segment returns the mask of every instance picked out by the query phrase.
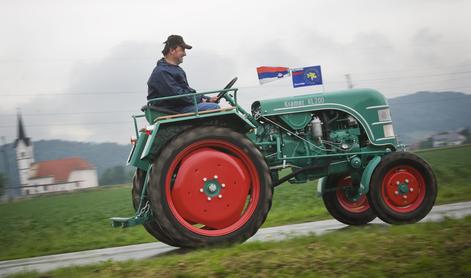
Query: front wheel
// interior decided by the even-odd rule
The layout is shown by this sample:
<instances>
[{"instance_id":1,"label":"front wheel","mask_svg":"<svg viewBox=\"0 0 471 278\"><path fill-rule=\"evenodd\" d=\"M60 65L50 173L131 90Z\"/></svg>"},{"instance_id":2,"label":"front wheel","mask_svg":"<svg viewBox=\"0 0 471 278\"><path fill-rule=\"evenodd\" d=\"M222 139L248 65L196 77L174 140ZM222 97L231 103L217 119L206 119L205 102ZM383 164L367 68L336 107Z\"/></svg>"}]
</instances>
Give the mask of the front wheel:
<instances>
[{"instance_id":1,"label":"front wheel","mask_svg":"<svg viewBox=\"0 0 471 278\"><path fill-rule=\"evenodd\" d=\"M437 193L437 184L436 179L432 170L428 163L416 155L408 152L395 152L385 156L379 164L373 173L370 184L370 190L368 194L368 199L380 219L391 224L404 224L417 222L426 216L433 207Z\"/></svg>"},{"instance_id":2,"label":"front wheel","mask_svg":"<svg viewBox=\"0 0 471 278\"><path fill-rule=\"evenodd\" d=\"M358 187L353 186L352 181L350 176L328 176L326 182L326 191L322 196L325 206L328 211L334 218L343 223L349 225L363 225L372 221L376 216L369 203L365 194L360 194L358 188Z\"/></svg>"},{"instance_id":3,"label":"front wheel","mask_svg":"<svg viewBox=\"0 0 471 278\"><path fill-rule=\"evenodd\" d=\"M179 135L167 145L158 158L154 160L149 186L150 199L153 212L164 233L172 236L180 247L196 247L208 245L225 244L244 241L253 235L264 222L271 206L272 196L272 186L268 167L262 155L250 140L243 135L228 128L210 126L191 129Z\"/></svg>"}]
</instances>

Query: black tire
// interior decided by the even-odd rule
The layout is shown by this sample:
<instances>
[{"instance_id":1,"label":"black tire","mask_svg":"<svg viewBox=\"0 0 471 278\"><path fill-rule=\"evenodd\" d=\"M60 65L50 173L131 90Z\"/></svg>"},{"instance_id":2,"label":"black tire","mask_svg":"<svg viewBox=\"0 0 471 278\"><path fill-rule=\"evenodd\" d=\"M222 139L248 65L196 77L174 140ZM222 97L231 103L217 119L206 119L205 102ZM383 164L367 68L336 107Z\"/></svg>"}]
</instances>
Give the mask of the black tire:
<instances>
[{"instance_id":1,"label":"black tire","mask_svg":"<svg viewBox=\"0 0 471 278\"><path fill-rule=\"evenodd\" d=\"M355 190L352 186L351 180L349 176L342 176L335 175L331 176L328 176L325 185L326 192L322 196L326 209L334 218L343 223L349 225L364 225L376 218L376 214L370 206L365 195L357 196Z\"/></svg>"},{"instance_id":2,"label":"black tire","mask_svg":"<svg viewBox=\"0 0 471 278\"><path fill-rule=\"evenodd\" d=\"M149 192L153 213L161 227L164 234L171 235L180 247L192 248L211 245L222 245L245 241L256 233L265 220L271 206L273 191L269 169L262 155L251 141L244 135L228 128L212 126L206 126L188 130L174 138L154 161L153 170L150 177ZM213 215L220 213L224 214L227 206L228 211L235 207L243 207L239 215L235 214L239 218L223 227L217 227L220 223L208 225L193 219L188 220L181 211L182 203L190 208L185 212L194 213L212 219ZM212 200L202 188L207 186L205 178L192 178L205 172L216 173L216 169L221 172L228 171L229 174L220 173L219 180L215 173L213 179L207 182L215 183L217 189L221 192L220 196L214 196ZM239 170L226 166L225 161L219 162L216 168L211 162L217 160L218 155L229 161L242 165ZM201 158L206 162L199 164L188 163L195 157ZM245 183L236 181L237 173L245 173L244 179ZM185 195L177 195L177 190L180 185L185 187ZM238 202L233 205L230 200L236 195L242 196ZM213 210L210 206L223 206L223 210ZM179 179L191 179L190 182L179 183ZM243 192L245 189L247 194L232 194L229 192ZM229 187L224 184L225 179L230 181ZM200 206L208 210L196 210ZM227 198L222 198L222 194L227 194ZM186 172L191 167L191 172Z\"/></svg>"},{"instance_id":3,"label":"black tire","mask_svg":"<svg viewBox=\"0 0 471 278\"><path fill-rule=\"evenodd\" d=\"M379 218L388 223L393 224L406 224L418 222L428 214L434 205L437 194L437 183L436 178L429 164L418 156L414 154L406 152L394 152L383 157L373 173L370 184L370 189L368 195L368 200Z\"/></svg>"},{"instance_id":4,"label":"black tire","mask_svg":"<svg viewBox=\"0 0 471 278\"><path fill-rule=\"evenodd\" d=\"M134 210L137 210L139 206L141 194L145 179L146 172L140 169L137 169L133 177L132 197L132 201ZM153 220L149 220L143 224L143 225L147 232L154 236L158 240L168 245L177 246L175 241L164 233L158 223ZM145 205L148 199L146 198L143 200Z\"/></svg>"}]
</instances>

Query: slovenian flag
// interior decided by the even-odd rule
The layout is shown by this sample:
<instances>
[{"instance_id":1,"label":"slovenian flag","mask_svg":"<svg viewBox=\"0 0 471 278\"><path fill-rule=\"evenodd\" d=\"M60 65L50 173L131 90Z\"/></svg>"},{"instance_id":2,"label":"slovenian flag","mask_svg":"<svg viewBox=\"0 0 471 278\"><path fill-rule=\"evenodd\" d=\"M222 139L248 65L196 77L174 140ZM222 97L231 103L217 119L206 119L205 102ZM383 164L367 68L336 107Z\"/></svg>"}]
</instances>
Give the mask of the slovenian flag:
<instances>
[{"instance_id":1,"label":"slovenian flag","mask_svg":"<svg viewBox=\"0 0 471 278\"><path fill-rule=\"evenodd\" d=\"M257 67L257 71L260 84L262 84L276 80L290 75L290 73L289 68L285 67L274 67L260 66L262 67Z\"/></svg>"}]
</instances>

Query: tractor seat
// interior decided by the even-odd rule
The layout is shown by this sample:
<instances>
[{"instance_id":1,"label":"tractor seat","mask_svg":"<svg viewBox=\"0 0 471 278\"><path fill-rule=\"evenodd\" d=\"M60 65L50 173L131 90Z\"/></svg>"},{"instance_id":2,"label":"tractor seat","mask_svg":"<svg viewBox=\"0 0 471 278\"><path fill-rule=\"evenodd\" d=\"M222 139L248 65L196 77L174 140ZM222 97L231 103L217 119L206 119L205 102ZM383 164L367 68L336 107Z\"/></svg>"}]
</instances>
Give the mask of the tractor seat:
<instances>
[{"instance_id":1,"label":"tractor seat","mask_svg":"<svg viewBox=\"0 0 471 278\"><path fill-rule=\"evenodd\" d=\"M145 112L148 108L149 109L153 111L166 114L171 115L179 114L180 112L167 108L163 107L160 107L152 105L146 105L141 108L141 111Z\"/></svg>"}]
</instances>

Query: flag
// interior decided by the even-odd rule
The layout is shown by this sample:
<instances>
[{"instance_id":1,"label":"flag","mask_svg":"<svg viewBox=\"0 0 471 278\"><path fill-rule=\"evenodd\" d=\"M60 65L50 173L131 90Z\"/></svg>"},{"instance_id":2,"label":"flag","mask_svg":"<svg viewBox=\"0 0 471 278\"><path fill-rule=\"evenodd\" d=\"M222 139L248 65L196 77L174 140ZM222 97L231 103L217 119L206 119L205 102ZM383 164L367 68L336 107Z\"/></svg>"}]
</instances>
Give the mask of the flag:
<instances>
[{"instance_id":1,"label":"flag","mask_svg":"<svg viewBox=\"0 0 471 278\"><path fill-rule=\"evenodd\" d=\"M312 67L308 67L293 69L291 70L292 76L293 86L294 88L299 87L306 86L319 85L323 84L322 79L321 69L320 66L310 66Z\"/></svg>"},{"instance_id":2,"label":"flag","mask_svg":"<svg viewBox=\"0 0 471 278\"><path fill-rule=\"evenodd\" d=\"M285 67L274 67L260 66L262 67L257 67L257 71L260 84L262 84L273 81L290 75L290 73L289 68Z\"/></svg>"}]
</instances>

